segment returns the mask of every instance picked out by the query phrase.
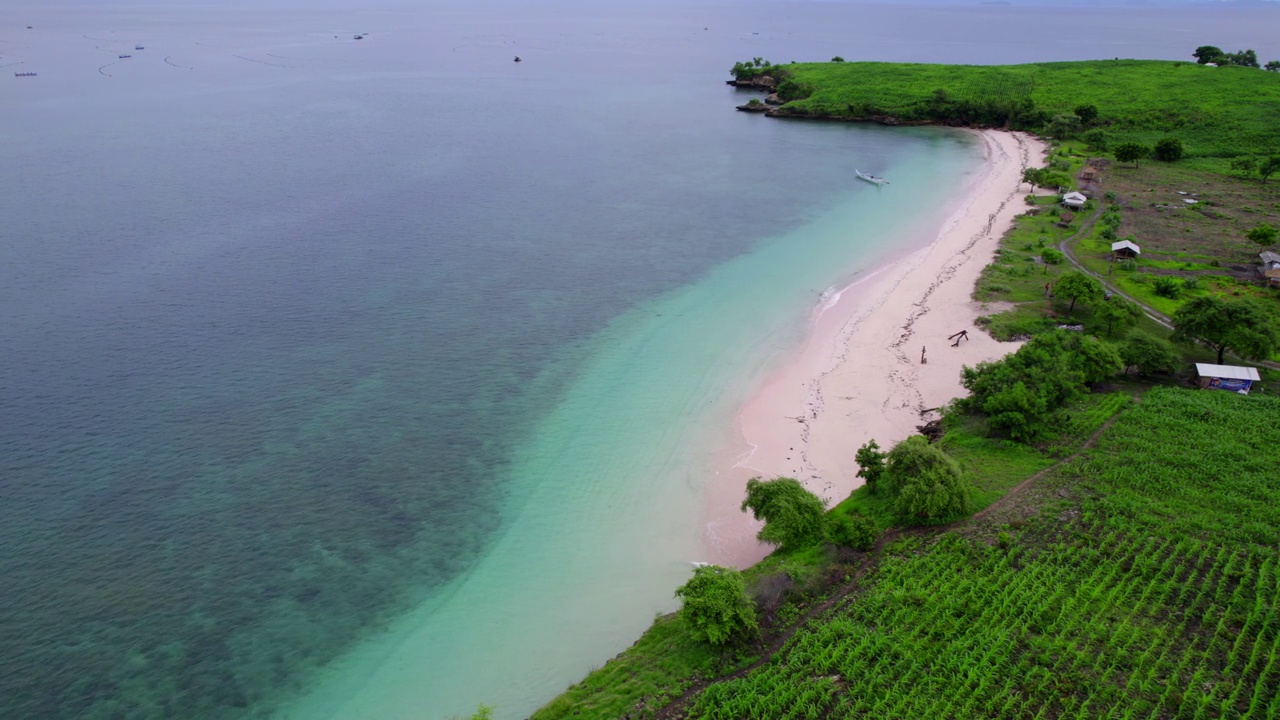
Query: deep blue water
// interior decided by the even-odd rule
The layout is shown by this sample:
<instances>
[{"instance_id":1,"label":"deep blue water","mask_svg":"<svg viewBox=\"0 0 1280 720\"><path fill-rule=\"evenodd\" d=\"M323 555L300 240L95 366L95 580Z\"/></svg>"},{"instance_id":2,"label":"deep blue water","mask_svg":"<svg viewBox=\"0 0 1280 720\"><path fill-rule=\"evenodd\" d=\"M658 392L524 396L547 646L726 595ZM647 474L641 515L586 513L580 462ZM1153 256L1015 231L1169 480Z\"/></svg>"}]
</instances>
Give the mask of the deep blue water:
<instances>
[{"instance_id":1,"label":"deep blue water","mask_svg":"<svg viewBox=\"0 0 1280 720\"><path fill-rule=\"evenodd\" d=\"M32 79L0 78L0 219L0 578L0 718L210 718L260 716L322 664L471 566L501 526L511 452L574 378L579 349L621 313L682 286L858 193L851 167L877 172L920 150L920 138L875 128L779 123L732 112L740 98L720 84L733 61L760 54L779 60L844 57L988 62L1109 56L1163 56L1209 42L1263 48L1254 17L1174 15L1162 35L1134 10L1094 37L1032 41L1015 30L1061 19L992 10L851 9L846 6L729 3L701 7L404 6L393 9L0 8L0 67L40 73ZM993 22L1001 36L969 41L955 27ZM1233 35L1203 38L1217 24Z\"/></svg>"}]
</instances>

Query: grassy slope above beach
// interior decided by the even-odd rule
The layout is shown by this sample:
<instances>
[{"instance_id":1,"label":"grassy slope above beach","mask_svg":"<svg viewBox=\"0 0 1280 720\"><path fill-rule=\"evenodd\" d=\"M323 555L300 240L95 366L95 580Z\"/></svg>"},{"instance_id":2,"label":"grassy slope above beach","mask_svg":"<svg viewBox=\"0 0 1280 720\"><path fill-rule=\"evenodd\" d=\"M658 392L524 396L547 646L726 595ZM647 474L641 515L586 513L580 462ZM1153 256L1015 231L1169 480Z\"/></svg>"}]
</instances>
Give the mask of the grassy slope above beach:
<instances>
[{"instance_id":1,"label":"grassy slope above beach","mask_svg":"<svg viewBox=\"0 0 1280 720\"><path fill-rule=\"evenodd\" d=\"M1025 104L1022 113L1041 112L1040 121L1070 112L1082 105L1095 105L1100 113L1094 125L1104 128L1114 142L1135 141L1150 144L1167 135L1179 136L1185 144L1187 158L1232 158L1243 155L1280 152L1280 73L1242 67L1208 67L1189 62L1146 60L1100 60L1001 66L936 65L866 62L848 63L800 63L782 66L782 96L792 100L780 108L779 114L850 119L891 117L904 122L944 122L956 120L966 106Z\"/></svg>"},{"instance_id":2,"label":"grassy slope above beach","mask_svg":"<svg viewBox=\"0 0 1280 720\"><path fill-rule=\"evenodd\" d=\"M1034 444L1015 443L989 431L981 414L951 413L938 446L958 461L975 485L971 519L935 529L898 529L896 540L870 553L853 553L829 545L774 555L744 573L760 604L763 633L758 640L714 651L692 639L677 616L660 618L640 642L540 711L535 718L685 717L694 718L868 716L873 717L1276 717L1280 712L1280 557L1273 546L1280 489L1265 459L1277 436L1277 399L1175 389L1179 378L1120 378L1069 408L1052 436ZM1231 158L1280 154L1280 73L1159 61L1098 61L995 67L852 63L792 64L780 74L782 96L795 98L774 115L984 125L954 114L1017 106L1013 115L1042 132L1051 117L1095 104L1100 114L1088 127L1104 130L1111 144L1177 137L1187 148L1183 161L1142 171L1114 166L1101 179L1108 206L1123 214L1122 231L1141 230L1136 184L1177 171L1179 183L1202 192L1226 183L1249 196L1238 204L1249 217L1202 235L1214 265L1248 261L1235 236L1253 219L1270 220L1275 200L1267 184L1224 178ZM978 295L1020 303L1002 322L1030 321L1032 333L1052 328L1063 312L1106 339L1114 334L1085 307L1066 312L1041 296L1042 281L1063 269L1035 264L1040 253L1080 229L1044 212L1022 217L979 284ZM895 524L885 500L862 488L830 512L870 515L882 529ZM1092 153L1077 141L1057 149L1050 159L1074 176ZM1143 240L1155 251L1186 252L1163 225ZM1203 350L1180 346L1181 361L1203 360ZM1137 329L1160 336L1168 332L1144 318ZM1241 282L1234 295L1247 290L1265 302L1271 295ZM1217 206L1211 189L1203 204Z\"/></svg>"}]
</instances>

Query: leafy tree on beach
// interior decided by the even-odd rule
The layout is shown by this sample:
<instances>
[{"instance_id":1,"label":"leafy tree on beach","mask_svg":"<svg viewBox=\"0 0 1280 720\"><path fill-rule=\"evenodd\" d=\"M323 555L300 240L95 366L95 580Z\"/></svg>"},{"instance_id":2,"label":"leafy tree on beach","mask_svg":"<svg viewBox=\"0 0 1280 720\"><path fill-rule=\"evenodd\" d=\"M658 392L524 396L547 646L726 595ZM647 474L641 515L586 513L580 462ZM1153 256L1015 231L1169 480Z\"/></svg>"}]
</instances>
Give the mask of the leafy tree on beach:
<instances>
[{"instance_id":1,"label":"leafy tree on beach","mask_svg":"<svg viewBox=\"0 0 1280 720\"><path fill-rule=\"evenodd\" d=\"M786 550L802 547L820 541L824 532L825 507L821 499L807 490L796 479L780 477L769 481L753 478L748 481L746 497L740 507L744 511L751 510L754 518L765 523L757 537L762 541Z\"/></svg>"},{"instance_id":2,"label":"leafy tree on beach","mask_svg":"<svg viewBox=\"0 0 1280 720\"><path fill-rule=\"evenodd\" d=\"M939 448L929 443L924 436L914 435L901 442L888 453L883 482L886 488L895 496L894 507L899 517L933 520L949 518L964 514L969 508L971 487L958 464Z\"/></svg>"},{"instance_id":3,"label":"leafy tree on beach","mask_svg":"<svg viewBox=\"0 0 1280 720\"><path fill-rule=\"evenodd\" d=\"M1210 296L1204 296L1193 299L1182 306L1173 317L1175 330L1170 339L1179 342L1198 343L1216 351L1218 364L1222 364L1226 352L1230 351L1245 359L1265 359L1280 347L1280 333L1269 311L1253 302L1245 300L1229 301Z\"/></svg>"},{"instance_id":4,"label":"leafy tree on beach","mask_svg":"<svg viewBox=\"0 0 1280 720\"><path fill-rule=\"evenodd\" d=\"M1116 146L1114 153L1117 160L1121 162L1133 162L1135 167L1139 167L1139 161L1144 158L1150 155L1151 149L1147 146L1134 142L1127 142Z\"/></svg>"},{"instance_id":5,"label":"leafy tree on beach","mask_svg":"<svg viewBox=\"0 0 1280 720\"><path fill-rule=\"evenodd\" d=\"M1249 230L1246 234L1247 239L1261 246L1266 247L1275 243L1280 232L1274 227L1266 223L1262 223Z\"/></svg>"},{"instance_id":6,"label":"leafy tree on beach","mask_svg":"<svg viewBox=\"0 0 1280 720\"><path fill-rule=\"evenodd\" d=\"M1053 289L1053 296L1071 300L1067 313L1072 313L1077 302L1081 301L1091 304L1101 300L1104 295L1103 287L1099 281L1093 277L1077 271L1066 273L1058 280Z\"/></svg>"},{"instance_id":7,"label":"leafy tree on beach","mask_svg":"<svg viewBox=\"0 0 1280 720\"><path fill-rule=\"evenodd\" d=\"M743 577L737 570L711 565L695 568L693 578L675 591L675 596L683 601L679 617L694 637L717 646L754 635L758 630L755 608L747 594Z\"/></svg>"},{"instance_id":8,"label":"leafy tree on beach","mask_svg":"<svg viewBox=\"0 0 1280 720\"><path fill-rule=\"evenodd\" d=\"M883 474L886 454L881 451L874 438L867 443L860 447L856 453L855 459L860 468L856 476L864 479L869 492L875 494L878 481Z\"/></svg>"}]
</instances>

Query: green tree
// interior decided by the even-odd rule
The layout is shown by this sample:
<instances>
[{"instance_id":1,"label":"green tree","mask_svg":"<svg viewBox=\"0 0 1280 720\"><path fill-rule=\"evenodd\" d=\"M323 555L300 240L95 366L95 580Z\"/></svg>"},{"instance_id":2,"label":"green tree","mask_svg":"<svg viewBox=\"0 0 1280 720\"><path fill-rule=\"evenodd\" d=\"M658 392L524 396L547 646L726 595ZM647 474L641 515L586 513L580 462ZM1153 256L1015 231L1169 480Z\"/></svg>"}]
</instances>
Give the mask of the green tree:
<instances>
[{"instance_id":1,"label":"green tree","mask_svg":"<svg viewBox=\"0 0 1280 720\"><path fill-rule=\"evenodd\" d=\"M899 517L935 520L958 516L968 511L971 487L957 463L936 446L930 444L924 436L914 435L899 443L888 454L883 480L885 485L895 497L894 508Z\"/></svg>"},{"instance_id":2,"label":"green tree","mask_svg":"<svg viewBox=\"0 0 1280 720\"><path fill-rule=\"evenodd\" d=\"M1101 381L1123 369L1120 357L1113 346L1080 333L1058 330L1036 335L1016 352L998 361L979 364L976 368L965 367L962 372L962 384L971 394L959 402L959 408L984 413L991 430L1006 433L1016 441L1031 442L1050 434L1054 427L1058 411L1068 403L1083 394L1088 383Z\"/></svg>"},{"instance_id":3,"label":"green tree","mask_svg":"<svg viewBox=\"0 0 1280 720\"><path fill-rule=\"evenodd\" d=\"M1153 155L1157 160L1165 162L1176 162L1182 158L1184 150L1183 145L1180 139L1174 138L1163 138L1155 144L1154 148Z\"/></svg>"},{"instance_id":4,"label":"green tree","mask_svg":"<svg viewBox=\"0 0 1280 720\"><path fill-rule=\"evenodd\" d=\"M1264 184L1270 176L1280 171L1280 154L1266 158L1258 163L1257 171L1261 179Z\"/></svg>"},{"instance_id":5,"label":"green tree","mask_svg":"<svg viewBox=\"0 0 1280 720\"><path fill-rule=\"evenodd\" d=\"M1233 170L1240 173L1244 178L1254 174L1258 164L1255 158L1247 156L1243 156L1235 158L1231 161L1230 166Z\"/></svg>"},{"instance_id":6,"label":"green tree","mask_svg":"<svg viewBox=\"0 0 1280 720\"><path fill-rule=\"evenodd\" d=\"M1280 61L1273 60L1268 62L1263 66L1265 70L1273 72L1280 72Z\"/></svg>"},{"instance_id":7,"label":"green tree","mask_svg":"<svg viewBox=\"0 0 1280 720\"><path fill-rule=\"evenodd\" d=\"M1193 54L1199 64L1218 63L1224 57L1224 53L1219 47L1206 45L1196 48Z\"/></svg>"},{"instance_id":8,"label":"green tree","mask_svg":"<svg viewBox=\"0 0 1280 720\"><path fill-rule=\"evenodd\" d=\"M1070 300L1069 313L1073 312L1075 306L1078 301L1091 304L1101 300L1104 295L1104 291L1100 282L1094 278L1081 272L1076 271L1063 274L1054 286L1053 296Z\"/></svg>"},{"instance_id":9,"label":"green tree","mask_svg":"<svg viewBox=\"0 0 1280 720\"><path fill-rule=\"evenodd\" d=\"M1098 116L1099 112L1097 106L1092 104L1086 104L1075 107L1074 113L1084 125L1090 125Z\"/></svg>"},{"instance_id":10,"label":"green tree","mask_svg":"<svg viewBox=\"0 0 1280 720\"><path fill-rule=\"evenodd\" d=\"M1068 139L1076 137L1082 130L1082 125L1081 118L1075 114L1061 114L1054 117L1045 128L1046 133L1056 138Z\"/></svg>"},{"instance_id":11,"label":"green tree","mask_svg":"<svg viewBox=\"0 0 1280 720\"><path fill-rule=\"evenodd\" d=\"M1082 138L1089 148L1101 152L1105 152L1108 148L1108 139L1104 130L1095 128L1083 133Z\"/></svg>"},{"instance_id":12,"label":"green tree","mask_svg":"<svg viewBox=\"0 0 1280 720\"><path fill-rule=\"evenodd\" d=\"M759 630L754 606L747 595L742 575L737 570L711 565L696 568L692 579L675 591L675 596L683 601L679 616L694 638L719 646L734 640L744 639L753 635Z\"/></svg>"},{"instance_id":13,"label":"green tree","mask_svg":"<svg viewBox=\"0 0 1280 720\"><path fill-rule=\"evenodd\" d=\"M1233 53L1226 54L1222 57L1228 64L1246 67L1257 68L1259 67L1257 56L1255 51L1251 49L1247 49Z\"/></svg>"},{"instance_id":14,"label":"green tree","mask_svg":"<svg viewBox=\"0 0 1280 720\"><path fill-rule=\"evenodd\" d=\"M1230 301L1210 296L1203 296L1191 300L1178 309L1173 318L1175 330L1170 339L1179 342L1198 343L1216 351L1218 364L1222 364L1227 350L1244 359L1264 359L1274 353L1280 344L1280 334L1273 318L1266 309L1248 300Z\"/></svg>"},{"instance_id":15,"label":"green tree","mask_svg":"<svg viewBox=\"0 0 1280 720\"><path fill-rule=\"evenodd\" d=\"M784 550L794 549L814 544L822 539L824 532L825 507L822 500L807 490L796 479L780 477L769 481L753 478L748 481L746 498L740 507L744 511L751 510L754 518L765 523L757 537L761 541L775 545Z\"/></svg>"},{"instance_id":16,"label":"green tree","mask_svg":"<svg viewBox=\"0 0 1280 720\"><path fill-rule=\"evenodd\" d=\"M1155 373L1169 373L1174 371L1180 361L1179 357L1168 343L1144 333L1134 332L1124 341L1119 350L1126 372L1136 368L1143 375Z\"/></svg>"},{"instance_id":17,"label":"green tree","mask_svg":"<svg viewBox=\"0 0 1280 720\"><path fill-rule=\"evenodd\" d=\"M1114 329L1118 326L1122 328L1135 325L1142 317L1142 310L1136 305L1115 294L1097 305L1094 312L1095 317L1100 321L1106 324L1108 335L1112 335Z\"/></svg>"},{"instance_id":18,"label":"green tree","mask_svg":"<svg viewBox=\"0 0 1280 720\"><path fill-rule=\"evenodd\" d=\"M869 550L874 546L878 536L878 529L874 521L855 511L848 515L832 515L828 524L828 539L834 544L859 550Z\"/></svg>"},{"instance_id":19,"label":"green tree","mask_svg":"<svg viewBox=\"0 0 1280 720\"><path fill-rule=\"evenodd\" d=\"M1135 167L1139 167L1139 161L1143 158L1149 156L1151 151L1149 147L1135 142L1127 142L1116 146L1114 153L1117 160L1121 162L1133 162Z\"/></svg>"},{"instance_id":20,"label":"green tree","mask_svg":"<svg viewBox=\"0 0 1280 720\"><path fill-rule=\"evenodd\" d=\"M864 478L868 491L874 494L876 492L877 484L883 473L886 454L881 451L874 438L867 443L860 447L856 453L855 459L860 468L856 476Z\"/></svg>"},{"instance_id":21,"label":"green tree","mask_svg":"<svg viewBox=\"0 0 1280 720\"><path fill-rule=\"evenodd\" d=\"M1270 246L1276 242L1277 236L1280 231L1266 223L1262 223L1249 230L1246 234L1247 239L1255 243L1264 247Z\"/></svg>"},{"instance_id":22,"label":"green tree","mask_svg":"<svg viewBox=\"0 0 1280 720\"><path fill-rule=\"evenodd\" d=\"M842 63L846 61L840 56L834 56L831 60L831 62L836 63Z\"/></svg>"},{"instance_id":23,"label":"green tree","mask_svg":"<svg viewBox=\"0 0 1280 720\"><path fill-rule=\"evenodd\" d=\"M1041 259L1045 266L1045 272L1047 275L1048 267L1052 265L1058 265L1064 262L1065 258L1065 254L1057 249L1050 247L1045 247L1041 253Z\"/></svg>"}]
</instances>

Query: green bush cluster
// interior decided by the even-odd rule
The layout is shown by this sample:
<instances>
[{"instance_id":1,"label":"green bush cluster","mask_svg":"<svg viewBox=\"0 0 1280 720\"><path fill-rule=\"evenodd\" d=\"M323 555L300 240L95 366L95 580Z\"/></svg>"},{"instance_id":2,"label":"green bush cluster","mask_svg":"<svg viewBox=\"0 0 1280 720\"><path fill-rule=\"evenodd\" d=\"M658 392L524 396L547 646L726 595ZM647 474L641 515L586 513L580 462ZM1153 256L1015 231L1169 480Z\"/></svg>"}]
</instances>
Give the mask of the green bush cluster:
<instances>
[{"instance_id":1,"label":"green bush cluster","mask_svg":"<svg viewBox=\"0 0 1280 720\"><path fill-rule=\"evenodd\" d=\"M1035 336L1015 353L999 361L982 363L975 368L965 367L962 372L962 385L972 393L957 404L960 409L974 411L985 415L990 428L1019 441L1032 442L1050 435L1060 410L1073 400L1084 394L1088 385L1112 377L1122 369L1122 361L1115 347L1092 337L1070 331L1056 330Z\"/></svg>"},{"instance_id":2,"label":"green bush cluster","mask_svg":"<svg viewBox=\"0 0 1280 720\"><path fill-rule=\"evenodd\" d=\"M814 544L825 537L825 508L821 500L806 489L796 479L781 477L766 481L756 477L749 480L746 489L746 497L741 506L742 511L750 510L754 518L765 522L757 538L785 550L793 550Z\"/></svg>"}]
</instances>

